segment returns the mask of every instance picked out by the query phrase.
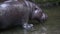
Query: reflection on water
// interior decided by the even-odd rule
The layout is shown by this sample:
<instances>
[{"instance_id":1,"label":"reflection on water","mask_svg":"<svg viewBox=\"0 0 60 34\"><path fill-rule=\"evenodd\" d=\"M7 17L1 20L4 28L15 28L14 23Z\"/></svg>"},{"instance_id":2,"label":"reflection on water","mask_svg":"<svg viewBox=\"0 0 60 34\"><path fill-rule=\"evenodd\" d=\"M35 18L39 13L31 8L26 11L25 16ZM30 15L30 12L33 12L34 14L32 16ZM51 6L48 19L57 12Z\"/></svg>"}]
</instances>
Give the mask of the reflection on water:
<instances>
[{"instance_id":1,"label":"reflection on water","mask_svg":"<svg viewBox=\"0 0 60 34\"><path fill-rule=\"evenodd\" d=\"M38 34L42 33L40 34L45 34L47 29L45 27L41 27L41 25L40 24L36 24L35 26L34 24L34 28L30 30L25 30L21 28L18 27L13 29L1 32L0 34Z\"/></svg>"},{"instance_id":2,"label":"reflection on water","mask_svg":"<svg viewBox=\"0 0 60 34\"><path fill-rule=\"evenodd\" d=\"M35 26L34 24L34 28L30 30L25 30L21 28L18 27L13 29L1 32L0 34L46 34L47 29L46 28L41 26L40 24L36 24Z\"/></svg>"},{"instance_id":3,"label":"reflection on water","mask_svg":"<svg viewBox=\"0 0 60 34\"><path fill-rule=\"evenodd\" d=\"M35 27L34 28L28 31L26 30L24 30L24 34L46 34L47 32L47 27L45 26L39 25L41 24L37 24L33 26Z\"/></svg>"}]
</instances>

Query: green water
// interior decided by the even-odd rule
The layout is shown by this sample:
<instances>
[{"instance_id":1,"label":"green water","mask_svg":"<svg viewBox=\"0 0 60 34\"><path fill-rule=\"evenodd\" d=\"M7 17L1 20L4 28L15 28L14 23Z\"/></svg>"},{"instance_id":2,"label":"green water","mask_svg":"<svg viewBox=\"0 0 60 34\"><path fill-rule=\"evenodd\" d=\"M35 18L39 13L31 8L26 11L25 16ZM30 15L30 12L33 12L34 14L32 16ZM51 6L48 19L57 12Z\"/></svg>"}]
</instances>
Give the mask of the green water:
<instances>
[{"instance_id":1,"label":"green water","mask_svg":"<svg viewBox=\"0 0 60 34\"><path fill-rule=\"evenodd\" d=\"M46 24L46 28L42 27L40 24L35 24L34 27L35 30L34 31L28 31L27 34L60 34L60 6L57 7L45 8L43 9L48 14L49 17L48 17L48 20L45 23ZM17 28L11 29L10 30L4 31L3 32L0 32L0 34L25 34L23 29L18 27ZM45 29L44 31L43 29ZM35 22L35 21L34 21ZM43 28L43 29L42 28ZM43 30L43 31L42 31Z\"/></svg>"},{"instance_id":2,"label":"green water","mask_svg":"<svg viewBox=\"0 0 60 34\"><path fill-rule=\"evenodd\" d=\"M56 7L44 10L48 13L49 18L46 24L47 24L48 29L47 33L50 34L60 34L60 6Z\"/></svg>"}]
</instances>

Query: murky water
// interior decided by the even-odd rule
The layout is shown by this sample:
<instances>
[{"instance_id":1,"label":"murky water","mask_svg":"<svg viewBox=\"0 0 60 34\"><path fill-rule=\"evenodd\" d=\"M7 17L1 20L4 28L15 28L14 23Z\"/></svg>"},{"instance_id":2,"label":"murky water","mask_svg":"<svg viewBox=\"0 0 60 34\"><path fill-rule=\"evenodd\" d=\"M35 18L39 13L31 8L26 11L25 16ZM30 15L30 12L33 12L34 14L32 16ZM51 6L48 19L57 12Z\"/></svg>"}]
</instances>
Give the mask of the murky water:
<instances>
[{"instance_id":1,"label":"murky water","mask_svg":"<svg viewBox=\"0 0 60 34\"><path fill-rule=\"evenodd\" d=\"M28 31L23 29L19 27L8 30L1 32L0 33L1 34L60 34L60 6L57 7L45 9L43 10L47 12L48 16L49 16L47 22L46 20L45 26L43 26L40 24L35 24L33 29L32 30L28 30ZM34 20L34 22L35 22L35 21Z\"/></svg>"}]
</instances>

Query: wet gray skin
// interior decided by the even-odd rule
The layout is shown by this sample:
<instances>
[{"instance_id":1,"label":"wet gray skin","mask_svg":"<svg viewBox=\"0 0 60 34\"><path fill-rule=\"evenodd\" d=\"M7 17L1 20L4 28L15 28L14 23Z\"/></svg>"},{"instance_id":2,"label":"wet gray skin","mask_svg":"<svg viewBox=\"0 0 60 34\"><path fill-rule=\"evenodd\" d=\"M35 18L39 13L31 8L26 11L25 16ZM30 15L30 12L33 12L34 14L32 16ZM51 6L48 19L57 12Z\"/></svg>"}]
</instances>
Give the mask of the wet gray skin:
<instances>
[{"instance_id":1,"label":"wet gray skin","mask_svg":"<svg viewBox=\"0 0 60 34\"><path fill-rule=\"evenodd\" d=\"M34 24L28 24L29 17L31 19L34 19L40 22L42 22L46 20L48 16L43 12L41 8L40 8L36 5L35 4L25 0L22 1L18 0L9 0L5 1L0 4L0 28L3 29L7 28L11 26L22 25L23 28L28 29L34 26L32 25ZM19 1L20 1L20 2L19 3Z\"/></svg>"}]
</instances>

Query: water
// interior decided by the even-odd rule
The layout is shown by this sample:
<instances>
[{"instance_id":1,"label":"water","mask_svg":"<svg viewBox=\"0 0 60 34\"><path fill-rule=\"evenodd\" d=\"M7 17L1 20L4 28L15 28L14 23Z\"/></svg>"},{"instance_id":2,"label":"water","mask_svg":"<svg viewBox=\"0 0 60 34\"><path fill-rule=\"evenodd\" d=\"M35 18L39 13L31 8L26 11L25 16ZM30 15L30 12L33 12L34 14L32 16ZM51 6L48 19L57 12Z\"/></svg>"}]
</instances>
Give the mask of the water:
<instances>
[{"instance_id":1,"label":"water","mask_svg":"<svg viewBox=\"0 0 60 34\"><path fill-rule=\"evenodd\" d=\"M45 22L45 26L43 26L40 24L34 24L34 28L33 29L28 31L23 29L19 27L18 27L8 30L1 32L0 33L1 34L60 34L60 6L51 8L46 9L42 9L44 10L44 12L45 10L48 15L49 16L47 21ZM33 21L31 22L35 23L37 22Z\"/></svg>"}]
</instances>

